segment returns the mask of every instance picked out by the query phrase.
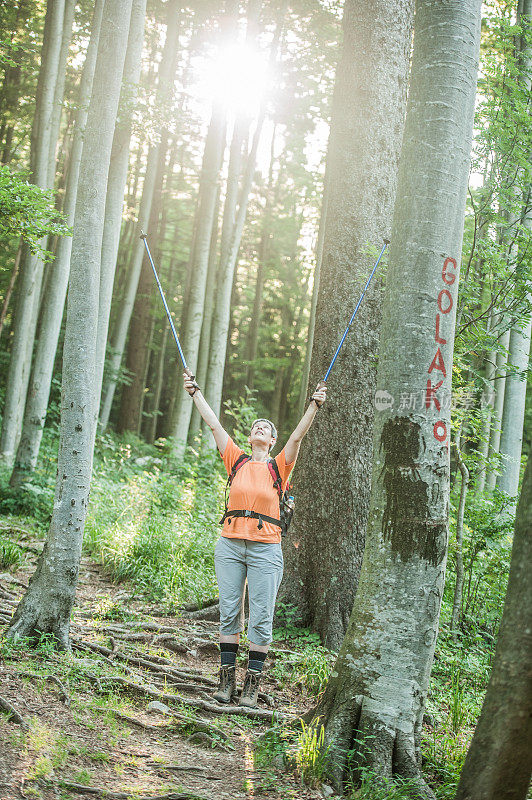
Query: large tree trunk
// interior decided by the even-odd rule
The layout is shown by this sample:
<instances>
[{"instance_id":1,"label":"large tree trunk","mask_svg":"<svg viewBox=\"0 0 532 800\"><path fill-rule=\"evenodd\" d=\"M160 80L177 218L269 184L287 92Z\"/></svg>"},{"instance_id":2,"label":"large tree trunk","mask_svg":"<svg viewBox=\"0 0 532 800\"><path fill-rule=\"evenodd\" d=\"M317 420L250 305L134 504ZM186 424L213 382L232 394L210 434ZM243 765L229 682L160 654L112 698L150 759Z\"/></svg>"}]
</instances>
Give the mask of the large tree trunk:
<instances>
[{"instance_id":1,"label":"large tree trunk","mask_svg":"<svg viewBox=\"0 0 532 800\"><path fill-rule=\"evenodd\" d=\"M116 388L118 372L121 365L131 318L133 311L145 250L144 243L137 235L134 240L133 253L129 267L124 295L120 304L120 311L112 338L109 362L110 377L104 391L100 416L100 421L103 431L107 427ZM179 41L179 26L180 4L175 0L171 0L167 5L167 14L166 39L161 58L155 104L156 108L164 108L172 96L175 72L175 66ZM155 187L160 142L149 147L142 196L138 217L138 225L137 234L142 230L148 232L152 201Z\"/></svg>"},{"instance_id":2,"label":"large tree trunk","mask_svg":"<svg viewBox=\"0 0 532 800\"><path fill-rule=\"evenodd\" d=\"M91 479L96 377L96 342L100 280L100 264L107 180L131 11L131 0L106 0L102 24L92 97L88 115L80 171L69 284L63 363L63 378L61 412L61 429L54 509L46 543L27 591L17 609L8 630L8 637L36 637L43 633L50 633L61 648L68 648L70 616L75 597L82 543Z\"/></svg>"},{"instance_id":3,"label":"large tree trunk","mask_svg":"<svg viewBox=\"0 0 532 800\"><path fill-rule=\"evenodd\" d=\"M20 437L39 307L39 303L43 272L43 260L31 252L28 246L24 244L21 262L18 289L18 298L13 326L13 335L0 442L0 458L7 464L12 464ZM42 188L48 188L50 138L51 134L54 94L57 77L64 11L64 0L48 0L37 92L37 99L31 139L31 178L33 183ZM40 241L41 246L45 246L45 240Z\"/></svg>"},{"instance_id":4,"label":"large tree trunk","mask_svg":"<svg viewBox=\"0 0 532 800\"><path fill-rule=\"evenodd\" d=\"M334 92L327 169L328 194L320 284L316 313L316 328L310 370L312 388L321 380L368 276L371 260L366 253L368 245L380 246L388 231L395 193L397 169L403 130L414 2L405 1L364 3L347 0L343 14L344 44ZM330 398L302 444L295 475L298 485L297 509L285 546L285 577L280 589L280 599L297 607L303 623L312 625L327 646L338 649L348 624L361 564L369 505L376 360L381 318L381 287L378 276L370 287L329 379Z\"/></svg>"},{"instance_id":5,"label":"large tree trunk","mask_svg":"<svg viewBox=\"0 0 532 800\"><path fill-rule=\"evenodd\" d=\"M374 457L367 537L359 584L347 632L325 693L311 716L320 718L336 761L333 769L336 785L343 783L347 750L355 751L352 768L368 767L385 783L395 775L410 779L417 788L410 790L413 796L433 798L420 773L419 736L435 645L444 580L448 532L449 490L450 398L456 308L478 62L481 0L417 0L411 81L392 228L377 379L378 395L385 401L376 408L374 432ZM412 396L412 404L402 402Z\"/></svg>"},{"instance_id":6,"label":"large tree trunk","mask_svg":"<svg viewBox=\"0 0 532 800\"><path fill-rule=\"evenodd\" d=\"M48 405L52 376L69 278L72 236L59 238L54 261L51 265L42 303L42 313L39 333L29 387L21 436L10 481L11 486L18 486L36 467ZM92 89L103 9L104 0L96 0L91 27L91 34L81 80L78 108L63 210L69 226L73 227L81 159L87 115Z\"/></svg>"},{"instance_id":7,"label":"large tree trunk","mask_svg":"<svg viewBox=\"0 0 532 800\"><path fill-rule=\"evenodd\" d=\"M480 717L464 764L455 800L526 800L532 772L532 637L530 629L532 610L532 582L530 578L532 566L532 460L529 456L517 509L508 587L492 670Z\"/></svg>"}]
</instances>

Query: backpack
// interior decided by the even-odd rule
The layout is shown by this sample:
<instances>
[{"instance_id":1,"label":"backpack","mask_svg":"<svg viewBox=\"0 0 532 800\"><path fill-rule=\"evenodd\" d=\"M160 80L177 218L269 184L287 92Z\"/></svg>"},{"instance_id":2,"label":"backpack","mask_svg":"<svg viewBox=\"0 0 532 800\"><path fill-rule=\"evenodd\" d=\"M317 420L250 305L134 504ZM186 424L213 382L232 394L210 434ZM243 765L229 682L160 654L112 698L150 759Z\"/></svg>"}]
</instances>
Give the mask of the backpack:
<instances>
[{"instance_id":1,"label":"backpack","mask_svg":"<svg viewBox=\"0 0 532 800\"><path fill-rule=\"evenodd\" d=\"M234 510L228 511L227 505L228 497L228 490L232 483L237 471L246 463L251 460L251 456L242 453L235 462L228 477L225 489L225 510L219 524L223 524L227 517L231 525L231 517L251 517L259 520L258 529L261 530L263 526L263 522L269 522L281 528L281 535L285 536L291 523L294 507L294 499L289 493L290 487L290 481L287 482L284 492L282 490L282 481L275 458L270 459L267 463L268 468L272 477L274 486L279 496L280 518L278 519L249 510Z\"/></svg>"}]
</instances>

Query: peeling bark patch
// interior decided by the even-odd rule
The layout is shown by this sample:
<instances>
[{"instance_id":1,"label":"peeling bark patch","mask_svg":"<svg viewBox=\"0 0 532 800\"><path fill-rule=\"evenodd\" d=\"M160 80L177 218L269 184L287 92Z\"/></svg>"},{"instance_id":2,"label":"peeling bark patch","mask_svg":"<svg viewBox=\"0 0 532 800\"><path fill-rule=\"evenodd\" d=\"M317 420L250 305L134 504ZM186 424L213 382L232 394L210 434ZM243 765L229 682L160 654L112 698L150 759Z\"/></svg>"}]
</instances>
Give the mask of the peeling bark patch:
<instances>
[{"instance_id":1,"label":"peeling bark patch","mask_svg":"<svg viewBox=\"0 0 532 800\"><path fill-rule=\"evenodd\" d=\"M417 555L434 566L439 564L443 558L446 529L444 522L432 520L430 516L430 488L426 482L421 479L417 466L421 453L421 426L407 417L393 417L384 424L380 441L380 449L384 455L383 467L381 473L386 495L386 504L384 509L382 527L384 539L390 542L392 552L405 562Z\"/></svg>"}]
</instances>

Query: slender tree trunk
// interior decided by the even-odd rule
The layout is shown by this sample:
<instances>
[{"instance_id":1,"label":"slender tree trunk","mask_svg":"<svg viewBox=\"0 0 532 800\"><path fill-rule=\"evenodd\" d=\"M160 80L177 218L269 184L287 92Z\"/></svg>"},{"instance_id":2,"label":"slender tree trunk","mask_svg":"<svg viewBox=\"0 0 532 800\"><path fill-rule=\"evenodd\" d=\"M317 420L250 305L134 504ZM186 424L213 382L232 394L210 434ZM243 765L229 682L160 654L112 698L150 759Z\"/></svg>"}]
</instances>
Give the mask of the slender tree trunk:
<instances>
[{"instance_id":1,"label":"slender tree trunk","mask_svg":"<svg viewBox=\"0 0 532 800\"><path fill-rule=\"evenodd\" d=\"M117 431L122 434L127 430L138 432L141 420L141 411L145 386L146 369L149 351L148 347L152 316L152 301L154 281L153 271L146 253L143 259L130 327L126 361L126 366L132 377L131 383L123 388L121 397L120 412L117 423ZM157 234L161 209L161 198L165 172L168 136L164 131L158 149L158 160L148 228L158 240Z\"/></svg>"},{"instance_id":2,"label":"slender tree trunk","mask_svg":"<svg viewBox=\"0 0 532 800\"><path fill-rule=\"evenodd\" d=\"M265 192L265 202L261 217L261 237L258 250L258 258L254 297L253 311L249 330L246 355L248 363L246 374L246 384L250 390L254 390L255 362L257 355L259 334L264 284L269 256L272 235L271 228L272 196L273 187L274 153L277 127L274 123L270 151L270 161L267 182ZM229 334L232 326L229 325Z\"/></svg>"},{"instance_id":3,"label":"slender tree trunk","mask_svg":"<svg viewBox=\"0 0 532 800\"><path fill-rule=\"evenodd\" d=\"M532 323L530 312L525 311L512 327L510 334L508 361L517 370L517 374L510 374L506 376L504 404L501 426L501 436L499 450L502 457L501 472L497 479L498 488L511 497L517 496L520 473L523 430ZM532 51L530 36L532 29L532 0L521 0L518 21L522 24L523 30L519 45L523 84L530 94L531 85ZM532 195L532 183L523 194L523 226L532 231L532 210L530 206ZM515 506L508 508L508 513L515 514ZM532 125L532 117L528 118Z\"/></svg>"},{"instance_id":4,"label":"slender tree trunk","mask_svg":"<svg viewBox=\"0 0 532 800\"><path fill-rule=\"evenodd\" d=\"M211 238L205 298L205 302L198 356L198 366L195 379L202 388L205 384L209 357L209 350L215 294L217 287L218 247L219 222L220 188L218 186ZM204 423L195 405L192 412L188 435L189 441L193 441L202 428Z\"/></svg>"},{"instance_id":5,"label":"slender tree trunk","mask_svg":"<svg viewBox=\"0 0 532 800\"><path fill-rule=\"evenodd\" d=\"M58 59L57 79L55 85L49 144L48 167L48 186L54 186L56 160L56 149L59 136L66 75L66 68L68 53L72 36L76 0L65 0L64 7L63 22L61 44Z\"/></svg>"},{"instance_id":6,"label":"slender tree trunk","mask_svg":"<svg viewBox=\"0 0 532 800\"><path fill-rule=\"evenodd\" d=\"M107 179L121 84L131 11L131 0L106 0L92 96L87 122L80 171L70 273L62 375L61 429L54 509L46 543L27 591L17 609L8 630L9 638L28 637L35 639L42 633L50 633L61 648L68 649L70 616L75 598L84 527L91 481L94 409L96 404L96 342L100 280L100 266Z\"/></svg>"},{"instance_id":7,"label":"slender tree trunk","mask_svg":"<svg viewBox=\"0 0 532 800\"><path fill-rule=\"evenodd\" d=\"M39 301L43 272L43 261L24 244L21 260L17 306L13 326L13 335L0 442L0 458L10 466L14 459L21 431L34 340L39 307ZM54 93L58 70L58 63L64 12L64 0L49 0L47 6L37 94L37 100L31 139L31 168L32 182L42 188L48 188L49 152ZM43 239L40 244L46 245Z\"/></svg>"},{"instance_id":8,"label":"slender tree trunk","mask_svg":"<svg viewBox=\"0 0 532 800\"><path fill-rule=\"evenodd\" d=\"M456 310L480 38L481 0L416 1L414 44L408 105L392 227L377 378L378 393L386 400L375 413L373 475L367 537L359 584L347 632L325 692L311 716L325 727L325 742L331 745L334 781L340 788L347 770L347 751L354 753L350 769L369 768L384 785L397 775L408 779L412 797L434 798L421 776L419 738L437 632L447 550L449 496L450 394ZM421 398L421 403L409 407L400 402L405 393Z\"/></svg>"},{"instance_id":9,"label":"slender tree trunk","mask_svg":"<svg viewBox=\"0 0 532 800\"><path fill-rule=\"evenodd\" d=\"M182 345L189 368L195 373L204 311L205 290L207 277L210 246L220 168L225 141L226 120L224 110L217 103L213 109L204 151L200 187L200 193L194 251L194 259L191 272L190 292L186 309L186 327L183 332ZM172 449L174 456L181 459L184 455L192 407L188 397L184 399L182 385L178 380L179 393L174 406L170 429L174 441Z\"/></svg>"},{"instance_id":10,"label":"slender tree trunk","mask_svg":"<svg viewBox=\"0 0 532 800\"><path fill-rule=\"evenodd\" d=\"M212 259L209 263L209 275L207 281L207 290L201 339L198 375L199 385L203 387L207 386L209 379L210 351L213 334L213 325L216 300L222 288L223 274L223 269L228 257L232 234L236 219L239 183L242 164L243 148L249 126L249 119L240 116L235 122L231 143L228 170L228 175L225 198L220 247L219 262L217 258L217 252L213 252L211 242L211 255ZM210 432L210 430L203 420L199 420L202 431L202 445L204 448ZM191 423L192 436L196 429ZM199 416L194 406L193 415Z\"/></svg>"},{"instance_id":11,"label":"slender tree trunk","mask_svg":"<svg viewBox=\"0 0 532 800\"><path fill-rule=\"evenodd\" d=\"M479 492L483 492L485 488L486 478L488 470L488 465L490 438L491 424L495 398L495 385L496 363L497 355L495 351L490 351L487 356L485 363L485 386L482 394L481 405L484 415L481 431L479 450L480 461L481 465L477 479L477 487ZM493 315L490 315L490 328L493 319Z\"/></svg>"},{"instance_id":12,"label":"slender tree trunk","mask_svg":"<svg viewBox=\"0 0 532 800\"><path fill-rule=\"evenodd\" d=\"M456 450L458 463L461 475L461 487L456 527L456 574L450 630L455 638L459 628L461 613L464 574L463 557L463 538L464 516L466 502L469 482L469 471L463 459L461 449L461 427L456 436L455 448Z\"/></svg>"},{"instance_id":13,"label":"slender tree trunk","mask_svg":"<svg viewBox=\"0 0 532 800\"><path fill-rule=\"evenodd\" d=\"M325 183L316 247L314 277L313 275L313 286L309 325L301 385L298 408L301 417L304 413L307 398L311 392L309 385L310 365L314 339L317 301L319 291L321 267L323 255L325 225L327 209L327 189Z\"/></svg>"},{"instance_id":14,"label":"slender tree trunk","mask_svg":"<svg viewBox=\"0 0 532 800\"><path fill-rule=\"evenodd\" d=\"M58 239L55 258L51 265L42 303L42 317L28 392L21 436L10 481L11 486L19 486L36 467L48 405L53 370L61 326L69 277L72 240L71 236ZM91 34L81 80L78 110L63 211L70 227L74 224L80 167L88 108L91 96L103 10L104 0L96 0L91 27Z\"/></svg>"},{"instance_id":15,"label":"slender tree trunk","mask_svg":"<svg viewBox=\"0 0 532 800\"><path fill-rule=\"evenodd\" d=\"M115 128L108 179L102 247L96 360L97 382L96 392L97 400L95 414L99 414L105 357L112 297L120 235L124 202L124 193L127 177L133 111L138 93L140 77L146 13L146 0L133 0L120 102L121 112ZM95 421L95 433L97 428Z\"/></svg>"},{"instance_id":16,"label":"slender tree trunk","mask_svg":"<svg viewBox=\"0 0 532 800\"><path fill-rule=\"evenodd\" d=\"M249 194L251 189L255 168L256 156L265 116L264 106L260 112L257 121L242 183L238 212L237 212L225 261L220 261L218 287L212 325L209 357L208 378L205 393L208 402L216 415L220 414L224 372L226 359L226 349L230 315L230 301L234 275L247 211ZM217 447L212 434L205 439L205 446L212 451Z\"/></svg>"},{"instance_id":17,"label":"slender tree trunk","mask_svg":"<svg viewBox=\"0 0 532 800\"><path fill-rule=\"evenodd\" d=\"M486 471L486 481L485 485L488 492L492 493L496 485L498 469L493 462L499 455L502 419L503 414L508 354L510 331L506 329L499 339L500 349L496 355L496 364L494 380L494 404L491 419L490 437L488 458L490 459L490 464ZM501 314L497 314L497 324L502 325L506 324Z\"/></svg>"},{"instance_id":18,"label":"slender tree trunk","mask_svg":"<svg viewBox=\"0 0 532 800\"><path fill-rule=\"evenodd\" d=\"M530 627L532 611L532 582L530 578L532 566L532 460L529 456L523 480L520 499L517 509L508 587L492 670L481 713L462 771L455 800L523 800L527 797L532 771L532 637Z\"/></svg>"},{"instance_id":19,"label":"slender tree trunk","mask_svg":"<svg viewBox=\"0 0 532 800\"><path fill-rule=\"evenodd\" d=\"M369 245L380 247L384 236L389 235L405 112L413 11L413 1L363 3L347 0L344 9L344 47L337 74L332 106L331 130L327 163L327 208L320 282L316 313L316 328L320 336L314 337L309 384L312 388L321 380L368 276L373 262L366 252ZM297 607L303 624L312 625L329 648L339 648L349 621L362 559L369 508L377 350L381 324L382 282L375 276L329 379L329 398L318 420L303 440L295 475L298 487L297 510L284 548L285 572L278 599Z\"/></svg>"},{"instance_id":20,"label":"slender tree trunk","mask_svg":"<svg viewBox=\"0 0 532 800\"><path fill-rule=\"evenodd\" d=\"M127 335L135 301L145 250L143 241L136 237L131 262L127 276L127 282L111 344L111 354L109 359L110 377L104 392L100 417L101 429L106 430L117 384L117 378L126 344ZM161 59L155 104L157 108L163 108L173 93L174 69L179 41L179 26L180 4L175 0L171 0L167 5L167 26L166 39ZM141 202L139 211L137 232L148 229L156 177L160 143L155 143L149 149Z\"/></svg>"},{"instance_id":21,"label":"slender tree trunk","mask_svg":"<svg viewBox=\"0 0 532 800\"><path fill-rule=\"evenodd\" d=\"M531 319L522 327L513 327L510 334L509 351L509 362L518 372L507 375L505 382L505 392L499 453L502 457L501 473L497 479L498 488L510 497L517 496L519 484L524 417L531 336ZM515 514L516 503L512 508L508 508L509 513Z\"/></svg>"},{"instance_id":22,"label":"slender tree trunk","mask_svg":"<svg viewBox=\"0 0 532 800\"><path fill-rule=\"evenodd\" d=\"M1 337L7 314L11 297L12 295L19 269L22 252L22 240L21 240L18 247L12 272L0 314L0 337Z\"/></svg>"}]
</instances>

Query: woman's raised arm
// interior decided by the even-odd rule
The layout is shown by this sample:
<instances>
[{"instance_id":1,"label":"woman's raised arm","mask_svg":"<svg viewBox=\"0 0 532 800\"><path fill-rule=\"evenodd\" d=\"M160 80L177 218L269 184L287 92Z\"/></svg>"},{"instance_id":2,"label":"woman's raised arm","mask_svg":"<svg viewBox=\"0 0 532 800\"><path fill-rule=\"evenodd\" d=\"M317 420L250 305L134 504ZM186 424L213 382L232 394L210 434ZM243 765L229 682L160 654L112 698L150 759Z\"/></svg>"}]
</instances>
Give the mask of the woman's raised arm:
<instances>
[{"instance_id":1,"label":"woman's raised arm","mask_svg":"<svg viewBox=\"0 0 532 800\"><path fill-rule=\"evenodd\" d=\"M216 443L221 454L223 456L229 437L228 433L224 429L195 382L184 371L183 375L184 379L184 388L192 397L197 408L201 416L212 432Z\"/></svg>"},{"instance_id":2,"label":"woman's raised arm","mask_svg":"<svg viewBox=\"0 0 532 800\"><path fill-rule=\"evenodd\" d=\"M301 441L309 429L318 410L326 399L327 387L319 383L312 397L312 399L305 413L289 438L285 446L285 451L286 463L290 464L294 461L298 454Z\"/></svg>"}]
</instances>

